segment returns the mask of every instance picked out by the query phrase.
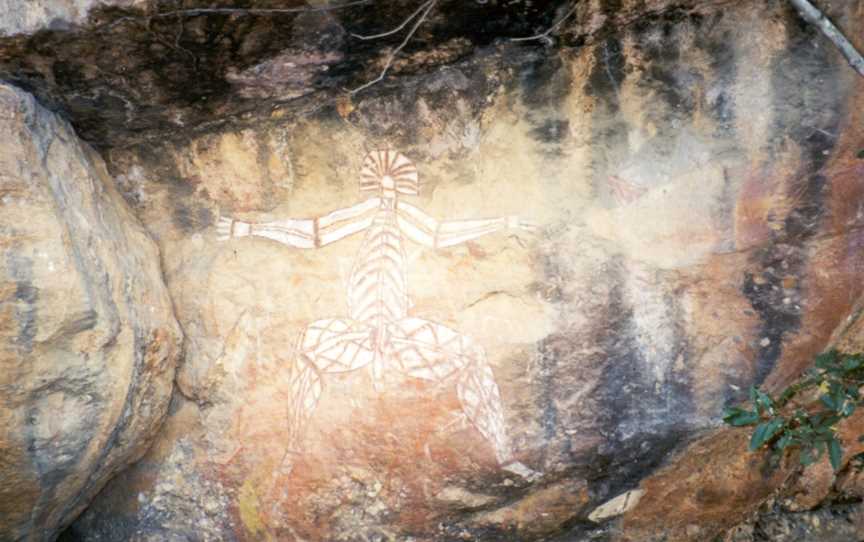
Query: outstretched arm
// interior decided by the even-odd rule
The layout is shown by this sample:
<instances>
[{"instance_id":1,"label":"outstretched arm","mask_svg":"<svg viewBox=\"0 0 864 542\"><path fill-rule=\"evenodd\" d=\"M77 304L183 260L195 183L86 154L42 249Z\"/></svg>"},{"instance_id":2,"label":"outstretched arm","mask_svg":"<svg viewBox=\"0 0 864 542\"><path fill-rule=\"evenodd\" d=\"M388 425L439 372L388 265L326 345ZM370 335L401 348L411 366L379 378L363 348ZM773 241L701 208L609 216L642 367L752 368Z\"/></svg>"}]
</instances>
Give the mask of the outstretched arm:
<instances>
[{"instance_id":1,"label":"outstretched arm","mask_svg":"<svg viewBox=\"0 0 864 542\"><path fill-rule=\"evenodd\" d=\"M288 219L259 223L249 223L225 217L220 218L217 227L218 239L223 240L239 237L255 236L268 238L289 246L299 248L315 248L326 245L363 230L371 224L374 214L380 203L379 198L371 198L363 202L347 208L337 210L321 217L306 219Z\"/></svg>"},{"instance_id":2,"label":"outstretched arm","mask_svg":"<svg viewBox=\"0 0 864 542\"><path fill-rule=\"evenodd\" d=\"M491 219L461 220L450 220L440 221L429 215L415 206L399 201L397 205L397 219L401 229L412 241L433 248L447 247L459 244L496 232L508 229L517 229L532 231L536 229L536 225L522 219L517 216L509 216Z\"/></svg>"}]
</instances>

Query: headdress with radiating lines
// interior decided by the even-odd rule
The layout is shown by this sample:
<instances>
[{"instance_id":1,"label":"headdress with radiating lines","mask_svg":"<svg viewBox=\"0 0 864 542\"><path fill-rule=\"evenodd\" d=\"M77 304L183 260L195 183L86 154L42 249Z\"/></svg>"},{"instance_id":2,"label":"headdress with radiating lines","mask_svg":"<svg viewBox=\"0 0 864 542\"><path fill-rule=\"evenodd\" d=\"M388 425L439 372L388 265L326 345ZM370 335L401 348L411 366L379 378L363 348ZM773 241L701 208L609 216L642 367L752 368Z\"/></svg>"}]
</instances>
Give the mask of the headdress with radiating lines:
<instances>
[{"instance_id":1,"label":"headdress with radiating lines","mask_svg":"<svg viewBox=\"0 0 864 542\"><path fill-rule=\"evenodd\" d=\"M390 176L394 181L396 193L410 195L419 195L419 183L418 172L412 161L396 150L390 149L370 151L365 158L361 170L360 190L364 191L379 190L382 186L382 181L385 176Z\"/></svg>"}]
</instances>

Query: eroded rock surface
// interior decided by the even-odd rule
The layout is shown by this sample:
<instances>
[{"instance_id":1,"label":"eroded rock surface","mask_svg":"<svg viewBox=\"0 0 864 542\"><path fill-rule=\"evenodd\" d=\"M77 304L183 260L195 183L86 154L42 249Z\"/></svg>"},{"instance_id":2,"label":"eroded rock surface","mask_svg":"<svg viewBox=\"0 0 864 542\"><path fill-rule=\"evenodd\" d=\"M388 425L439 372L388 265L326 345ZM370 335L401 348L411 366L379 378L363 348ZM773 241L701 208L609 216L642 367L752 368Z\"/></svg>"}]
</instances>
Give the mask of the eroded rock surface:
<instances>
[{"instance_id":1,"label":"eroded rock surface","mask_svg":"<svg viewBox=\"0 0 864 542\"><path fill-rule=\"evenodd\" d=\"M182 338L161 275L158 250L117 191L99 155L78 140L69 125L37 104L31 96L9 85L0 85L0 256L0 492L0 540L51 540L82 511L108 479L145 453L167 411Z\"/></svg>"},{"instance_id":2,"label":"eroded rock surface","mask_svg":"<svg viewBox=\"0 0 864 542\"><path fill-rule=\"evenodd\" d=\"M113 482L73 528L85 541L174 536L208 540L534 540L559 536L568 541L609 534L587 518L598 505L627 491L700 431L716 427L722 406L739 399L751 382L775 386L792 379L855 313L861 286L860 84L839 55L782 4L698 6L630 19L600 9L586 46L547 49L500 43L427 74L403 75L399 89L382 85L300 116L281 113L240 127L217 129L180 143L148 144L108 150L109 164L127 198L164 251L166 280L185 331L187 358L178 375L179 391L166 431L144 460ZM378 390L368 368L324 377L324 389L290 473L278 470L286 451L297 338L311 321L346 316L346 284L362 235L314 250L295 249L261 237L218 241L216 227L220 215L251 222L317 216L362 201L357 174L367 150L390 145L403 151L418 167L422 192L410 202L441 220L519 215L539 223L538 233L502 232L436 251L409 244L407 254L411 313L467 334L483 346L503 400L505 425L517 459L530 469L519 474L502 468L489 441L465 417L452 379L432 384L395 374ZM717 467L718 495L704 522L735 523L730 509L759 501L771 492L737 496L762 476ZM259 71L271 81L287 81L280 69L297 51L289 49ZM834 13L854 30L856 5ZM641 506L659 502L648 485ZM238 85L259 72L234 71Z\"/></svg>"},{"instance_id":3,"label":"eroded rock surface","mask_svg":"<svg viewBox=\"0 0 864 542\"><path fill-rule=\"evenodd\" d=\"M352 36L394 29L417 5L399 2L277 14L213 11L191 2L95 8L75 27L0 39L0 75L19 83L72 120L80 135L101 149L122 195L160 247L166 285L186 338L168 422L142 460L110 482L68 533L79 540L524 540L705 539L731 527L781 485L790 471L764 469L760 457L745 454L746 436L714 433L722 406L739 400L752 383L778 387L794 379L818 352L861 326L862 89L854 73L821 35L801 22L785 2L583 1L549 39L515 43L503 38L542 32L569 12L569 4L440 2L390 68L390 77L358 94L344 91L376 78L402 33L371 41ZM380 379L366 366L322 377L323 390L298 448L289 451L300 334L315 320L347 317L346 286L363 238L359 234L311 251L257 237L218 239L220 217L252 222L316 217L363 201L358 174L367 151L396 147L417 164L421 193L406 200L439 220L523 216L539 228L502 230L447 248L406 245L410 314L469 336L484 352L501 400L509 458L470 419L456 386L464 367L435 383L385 368ZM142 334L142 360L165 360L161 376L116 377L108 368L98 374L154 401L120 411L98 407L120 421L115 445L142 450L125 438L126 416L150 415L141 433L151 433L165 405L177 332L165 323L163 333ZM103 333L101 316L79 320L78 298L56 304L71 315L34 343L84 353L68 335ZM15 345L40 335L27 322L36 297L14 286ZM155 295L126 302L130 322L158 307L143 331L158 329L170 303ZM822 6L856 42L864 9L857 1ZM636 489L641 497L622 520L589 521L598 506ZM796 507L810 508L837 482L802 478ZM107 233L97 237L120 268L135 255ZM134 285L156 284L158 254L151 246ZM105 478L94 476L67 511L77 513ZM128 345L107 333L85 343L113 351ZM45 478L58 487L78 482L73 472ZM88 450L114 449L93 436ZM57 526L69 520L34 508ZM77 409L55 398L52 408Z\"/></svg>"}]
</instances>

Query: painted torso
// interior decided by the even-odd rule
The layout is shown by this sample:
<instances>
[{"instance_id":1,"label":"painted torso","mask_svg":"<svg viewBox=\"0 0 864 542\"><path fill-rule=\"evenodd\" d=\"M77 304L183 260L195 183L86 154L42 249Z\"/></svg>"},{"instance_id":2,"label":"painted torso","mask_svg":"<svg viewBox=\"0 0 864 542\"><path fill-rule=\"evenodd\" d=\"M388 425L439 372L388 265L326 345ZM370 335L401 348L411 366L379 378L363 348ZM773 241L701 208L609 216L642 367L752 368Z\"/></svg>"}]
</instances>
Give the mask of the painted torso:
<instances>
[{"instance_id":1,"label":"painted torso","mask_svg":"<svg viewBox=\"0 0 864 542\"><path fill-rule=\"evenodd\" d=\"M405 255L403 234L397 222L396 198L381 198L381 203L367 231L349 280L348 289L348 306L350 318L367 324L376 329L383 329L386 324L406 317L408 312L407 279L405 269Z\"/></svg>"}]
</instances>

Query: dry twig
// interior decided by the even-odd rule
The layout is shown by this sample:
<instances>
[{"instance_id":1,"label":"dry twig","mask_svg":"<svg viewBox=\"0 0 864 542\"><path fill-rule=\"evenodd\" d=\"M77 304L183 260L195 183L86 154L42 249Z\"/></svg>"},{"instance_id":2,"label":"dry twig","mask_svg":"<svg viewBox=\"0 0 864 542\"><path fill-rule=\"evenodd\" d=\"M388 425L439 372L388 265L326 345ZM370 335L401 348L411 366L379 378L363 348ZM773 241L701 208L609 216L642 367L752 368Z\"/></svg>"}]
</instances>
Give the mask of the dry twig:
<instances>
[{"instance_id":1,"label":"dry twig","mask_svg":"<svg viewBox=\"0 0 864 542\"><path fill-rule=\"evenodd\" d=\"M386 36L397 32L406 26L409 21L416 18L415 22L408 33L400 44L390 53L380 74L374 79L348 92L351 94L355 94L383 80L391 67L395 58L409 42L435 5L438 0L427 0L420 8L411 14L396 28L385 33L380 34L380 36ZM362 39L371 39L377 36L356 36Z\"/></svg>"},{"instance_id":2,"label":"dry twig","mask_svg":"<svg viewBox=\"0 0 864 542\"><path fill-rule=\"evenodd\" d=\"M413 19L427 7L430 2L430 0L420 5L420 7L412 13L398 26L389 31L373 35L363 35L352 33L350 35L355 38L363 40L372 40L388 36L399 32Z\"/></svg>"},{"instance_id":3,"label":"dry twig","mask_svg":"<svg viewBox=\"0 0 864 542\"><path fill-rule=\"evenodd\" d=\"M544 32L534 35L525 37L511 38L510 41L517 42L521 41L540 40L548 39L549 34L550 34L558 28L568 19L574 14L578 5L578 0L575 0L573 5L570 10L556 22L546 30Z\"/></svg>"},{"instance_id":4,"label":"dry twig","mask_svg":"<svg viewBox=\"0 0 864 542\"><path fill-rule=\"evenodd\" d=\"M854 46L832 22L817 8L807 0L790 0L791 4L796 7L799 13L804 20L818 28L840 51L844 56L852 67L862 76L864 76L864 59Z\"/></svg>"}]
</instances>

